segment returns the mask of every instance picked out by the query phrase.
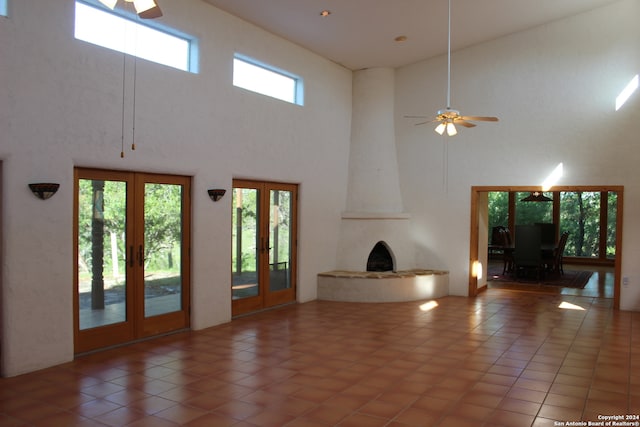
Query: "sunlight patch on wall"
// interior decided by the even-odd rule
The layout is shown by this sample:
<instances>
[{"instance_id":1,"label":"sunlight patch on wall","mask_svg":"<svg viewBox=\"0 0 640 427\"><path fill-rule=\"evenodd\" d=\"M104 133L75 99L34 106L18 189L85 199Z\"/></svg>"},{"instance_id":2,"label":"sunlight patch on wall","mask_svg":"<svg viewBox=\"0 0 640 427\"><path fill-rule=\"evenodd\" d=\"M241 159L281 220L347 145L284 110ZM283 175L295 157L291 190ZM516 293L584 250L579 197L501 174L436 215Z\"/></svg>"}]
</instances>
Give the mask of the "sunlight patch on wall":
<instances>
[{"instance_id":1,"label":"sunlight patch on wall","mask_svg":"<svg viewBox=\"0 0 640 427\"><path fill-rule=\"evenodd\" d=\"M557 184L557 183L563 175L563 163L559 163L556 167L551 173L545 180L542 184L542 192L550 191L553 186Z\"/></svg>"},{"instance_id":2,"label":"sunlight patch on wall","mask_svg":"<svg viewBox=\"0 0 640 427\"><path fill-rule=\"evenodd\" d=\"M636 74L627 85L619 95L617 96L615 110L618 111L625 103L637 89L639 84L639 76Z\"/></svg>"}]
</instances>

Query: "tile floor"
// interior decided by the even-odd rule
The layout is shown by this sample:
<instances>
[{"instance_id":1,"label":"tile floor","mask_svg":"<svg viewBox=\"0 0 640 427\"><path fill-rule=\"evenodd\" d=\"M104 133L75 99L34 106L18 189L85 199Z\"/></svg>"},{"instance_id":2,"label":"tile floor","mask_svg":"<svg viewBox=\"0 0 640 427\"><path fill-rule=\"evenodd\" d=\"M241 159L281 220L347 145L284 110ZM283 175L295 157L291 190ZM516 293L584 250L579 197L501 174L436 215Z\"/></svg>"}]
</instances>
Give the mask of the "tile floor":
<instances>
[{"instance_id":1,"label":"tile floor","mask_svg":"<svg viewBox=\"0 0 640 427\"><path fill-rule=\"evenodd\" d=\"M360 304L317 301L293 305L234 320L230 323L200 331L177 334L90 355L62 365L17 377L0 379L0 426L245 426L310 427L427 426L558 426L571 421L598 421L601 415L640 415L640 313L613 311L610 299L489 289L476 298L446 297L425 305L418 303ZM572 304L567 308L559 308L562 302Z\"/></svg>"},{"instance_id":2,"label":"tile floor","mask_svg":"<svg viewBox=\"0 0 640 427\"><path fill-rule=\"evenodd\" d=\"M569 264L565 266L565 270L587 270L592 271L592 275L583 289L553 286L537 286L536 292L593 297L610 298L614 298L614 268L611 266L599 266L587 265ZM531 289L531 284L526 284L503 282L492 282L489 276L487 285L491 288L497 288L515 290L522 290L526 291ZM500 266L502 262L490 261L491 265L496 265Z\"/></svg>"}]
</instances>

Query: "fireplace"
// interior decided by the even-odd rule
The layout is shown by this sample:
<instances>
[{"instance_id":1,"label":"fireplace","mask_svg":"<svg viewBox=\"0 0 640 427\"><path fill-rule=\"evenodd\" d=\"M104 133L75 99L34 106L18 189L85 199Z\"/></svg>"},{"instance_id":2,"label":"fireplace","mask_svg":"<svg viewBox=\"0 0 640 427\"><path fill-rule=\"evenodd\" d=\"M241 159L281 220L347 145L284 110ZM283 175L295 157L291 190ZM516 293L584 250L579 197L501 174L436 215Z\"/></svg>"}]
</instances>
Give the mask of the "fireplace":
<instances>
[{"instance_id":1,"label":"fireplace","mask_svg":"<svg viewBox=\"0 0 640 427\"><path fill-rule=\"evenodd\" d=\"M394 270L394 265L393 258L390 251L385 242L379 240L376 244L371 251L368 258L366 271L373 271L377 272L392 271Z\"/></svg>"},{"instance_id":2,"label":"fireplace","mask_svg":"<svg viewBox=\"0 0 640 427\"><path fill-rule=\"evenodd\" d=\"M353 89L352 130L350 146L346 209L342 214L338 244L335 270L318 274L318 299L325 300L359 302L387 302L410 301L440 297L448 294L448 272L422 268L423 260L418 257L411 229L411 220L402 203L395 139L394 117L395 93L395 71L390 68L371 68L354 72Z\"/></svg>"}]
</instances>

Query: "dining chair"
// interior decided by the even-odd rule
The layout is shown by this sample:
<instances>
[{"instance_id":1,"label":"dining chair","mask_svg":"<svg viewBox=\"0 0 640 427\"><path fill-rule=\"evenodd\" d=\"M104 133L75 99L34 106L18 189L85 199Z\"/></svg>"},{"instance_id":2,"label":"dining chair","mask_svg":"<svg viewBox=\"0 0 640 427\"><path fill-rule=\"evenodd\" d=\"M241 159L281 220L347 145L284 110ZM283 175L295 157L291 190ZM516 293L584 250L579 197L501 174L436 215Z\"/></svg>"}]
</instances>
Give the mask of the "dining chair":
<instances>
[{"instance_id":1,"label":"dining chair","mask_svg":"<svg viewBox=\"0 0 640 427\"><path fill-rule=\"evenodd\" d=\"M566 231L561 234L560 238L556 247L553 251L552 256L544 261L548 271L562 275L564 274L563 267L563 257L567 242L569 233L570 232Z\"/></svg>"},{"instance_id":2,"label":"dining chair","mask_svg":"<svg viewBox=\"0 0 640 427\"><path fill-rule=\"evenodd\" d=\"M513 244L510 231L508 228L505 227L500 230L500 237L501 245L503 248L502 254L503 256L503 275L513 271L513 266L514 262L513 257Z\"/></svg>"},{"instance_id":3,"label":"dining chair","mask_svg":"<svg viewBox=\"0 0 640 427\"><path fill-rule=\"evenodd\" d=\"M527 225L516 226L515 239L515 247L513 253L514 273L516 277L523 274L528 274L533 271L537 280L542 279L545 271L542 254L541 233L538 227Z\"/></svg>"}]
</instances>

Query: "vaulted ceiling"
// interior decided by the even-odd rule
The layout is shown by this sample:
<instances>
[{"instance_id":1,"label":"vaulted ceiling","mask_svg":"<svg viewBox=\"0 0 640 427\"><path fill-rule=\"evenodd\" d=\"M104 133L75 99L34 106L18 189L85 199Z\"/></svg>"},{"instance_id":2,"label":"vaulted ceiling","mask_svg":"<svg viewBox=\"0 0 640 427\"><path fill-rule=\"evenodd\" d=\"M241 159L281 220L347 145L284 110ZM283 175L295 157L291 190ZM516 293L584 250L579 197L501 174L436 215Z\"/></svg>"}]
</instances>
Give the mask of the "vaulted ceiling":
<instances>
[{"instance_id":1,"label":"vaulted ceiling","mask_svg":"<svg viewBox=\"0 0 640 427\"><path fill-rule=\"evenodd\" d=\"M203 0L227 12L306 48L352 70L375 67L398 67L445 53L447 49L447 0ZM452 50L458 49L537 26L612 3L616 0L452 0ZM321 11L330 11L329 16L321 16ZM399 37L407 38L403 41L395 41Z\"/></svg>"}]
</instances>

